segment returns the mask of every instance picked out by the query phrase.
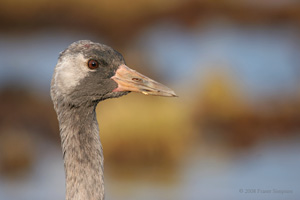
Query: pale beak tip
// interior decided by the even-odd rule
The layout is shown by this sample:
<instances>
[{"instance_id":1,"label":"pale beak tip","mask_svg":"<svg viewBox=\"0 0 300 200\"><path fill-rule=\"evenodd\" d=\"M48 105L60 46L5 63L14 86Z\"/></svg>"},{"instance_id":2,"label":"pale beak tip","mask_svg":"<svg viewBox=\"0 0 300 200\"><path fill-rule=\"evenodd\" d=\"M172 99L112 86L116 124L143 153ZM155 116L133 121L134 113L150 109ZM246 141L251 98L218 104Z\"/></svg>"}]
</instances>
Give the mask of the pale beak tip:
<instances>
[{"instance_id":1,"label":"pale beak tip","mask_svg":"<svg viewBox=\"0 0 300 200\"><path fill-rule=\"evenodd\" d=\"M170 92L171 97L178 97L178 95L173 91Z\"/></svg>"},{"instance_id":2,"label":"pale beak tip","mask_svg":"<svg viewBox=\"0 0 300 200\"><path fill-rule=\"evenodd\" d=\"M178 97L178 95L172 90L168 91L165 93L166 94L161 96L174 97Z\"/></svg>"}]
</instances>

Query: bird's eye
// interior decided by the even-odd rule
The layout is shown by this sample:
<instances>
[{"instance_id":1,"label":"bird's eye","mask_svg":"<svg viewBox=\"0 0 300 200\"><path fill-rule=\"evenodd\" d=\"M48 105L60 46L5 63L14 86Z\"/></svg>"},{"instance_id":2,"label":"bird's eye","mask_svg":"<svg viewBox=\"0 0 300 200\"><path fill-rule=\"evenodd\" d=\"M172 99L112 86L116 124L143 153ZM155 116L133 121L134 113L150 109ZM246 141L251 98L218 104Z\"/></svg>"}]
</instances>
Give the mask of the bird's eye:
<instances>
[{"instance_id":1,"label":"bird's eye","mask_svg":"<svg viewBox=\"0 0 300 200\"><path fill-rule=\"evenodd\" d=\"M99 65L98 61L92 59L88 61L88 67L91 69L95 69L99 67Z\"/></svg>"}]
</instances>

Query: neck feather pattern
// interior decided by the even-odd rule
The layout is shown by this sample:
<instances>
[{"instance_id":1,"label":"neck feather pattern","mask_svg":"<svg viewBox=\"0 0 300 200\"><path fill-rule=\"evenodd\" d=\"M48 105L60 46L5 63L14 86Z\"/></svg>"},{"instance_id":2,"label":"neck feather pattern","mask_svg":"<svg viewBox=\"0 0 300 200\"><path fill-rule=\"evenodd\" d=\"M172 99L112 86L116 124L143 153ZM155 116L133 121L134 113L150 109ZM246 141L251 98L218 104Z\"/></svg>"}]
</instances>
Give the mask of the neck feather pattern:
<instances>
[{"instance_id":1,"label":"neck feather pattern","mask_svg":"<svg viewBox=\"0 0 300 200\"><path fill-rule=\"evenodd\" d=\"M83 105L79 107L68 105L62 105L57 111L60 129L60 133L63 155L66 178L66 200L103 200L104 198L103 162L104 163L102 146L100 142L99 131L95 110L96 105Z\"/></svg>"}]
</instances>

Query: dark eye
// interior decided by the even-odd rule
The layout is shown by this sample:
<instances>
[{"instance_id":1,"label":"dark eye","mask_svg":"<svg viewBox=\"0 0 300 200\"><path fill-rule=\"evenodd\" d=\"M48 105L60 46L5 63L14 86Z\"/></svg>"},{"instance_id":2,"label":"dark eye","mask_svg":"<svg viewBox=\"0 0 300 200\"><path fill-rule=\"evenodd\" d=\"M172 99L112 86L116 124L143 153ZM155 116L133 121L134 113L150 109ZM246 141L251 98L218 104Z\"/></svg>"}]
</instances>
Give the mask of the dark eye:
<instances>
[{"instance_id":1,"label":"dark eye","mask_svg":"<svg viewBox=\"0 0 300 200\"><path fill-rule=\"evenodd\" d=\"M99 67L99 65L98 61L92 59L88 61L88 67L91 69L95 69Z\"/></svg>"}]
</instances>

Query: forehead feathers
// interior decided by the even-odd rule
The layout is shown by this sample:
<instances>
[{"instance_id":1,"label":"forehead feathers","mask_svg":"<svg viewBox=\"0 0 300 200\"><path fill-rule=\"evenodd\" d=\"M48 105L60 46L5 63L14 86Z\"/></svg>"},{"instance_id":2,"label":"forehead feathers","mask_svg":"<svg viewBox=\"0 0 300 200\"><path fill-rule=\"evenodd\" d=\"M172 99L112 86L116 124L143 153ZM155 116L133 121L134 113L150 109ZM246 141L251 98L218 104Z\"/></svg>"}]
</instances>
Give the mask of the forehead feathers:
<instances>
[{"instance_id":1,"label":"forehead feathers","mask_svg":"<svg viewBox=\"0 0 300 200\"><path fill-rule=\"evenodd\" d=\"M95 43L92 42L88 40L82 40L73 43L65 50L61 53L59 59L60 59L65 56L77 56L78 54L82 54L85 59L91 59L89 58L98 59L104 59L107 63L111 63L112 64L116 62L124 62L124 58L123 57L120 53L108 46L103 44Z\"/></svg>"}]
</instances>

